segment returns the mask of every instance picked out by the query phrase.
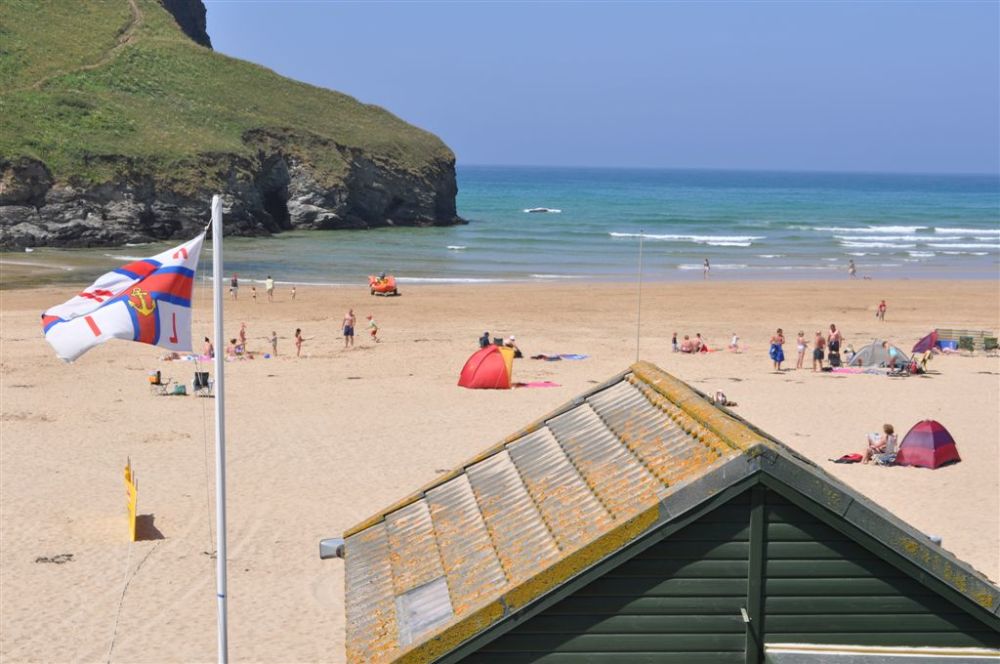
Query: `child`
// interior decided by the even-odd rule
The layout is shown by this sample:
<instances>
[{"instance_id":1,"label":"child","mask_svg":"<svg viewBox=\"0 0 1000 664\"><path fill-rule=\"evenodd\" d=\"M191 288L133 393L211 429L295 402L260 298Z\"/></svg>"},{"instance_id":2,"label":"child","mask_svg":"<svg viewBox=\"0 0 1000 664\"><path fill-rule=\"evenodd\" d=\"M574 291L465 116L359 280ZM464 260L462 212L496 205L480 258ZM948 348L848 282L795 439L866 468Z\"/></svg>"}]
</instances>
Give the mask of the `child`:
<instances>
[{"instance_id":1,"label":"child","mask_svg":"<svg viewBox=\"0 0 1000 664\"><path fill-rule=\"evenodd\" d=\"M379 343L380 341L377 336L378 331L378 327L376 322L374 319L372 313L367 316L369 330L371 338L374 342Z\"/></svg>"},{"instance_id":2,"label":"child","mask_svg":"<svg viewBox=\"0 0 1000 664\"><path fill-rule=\"evenodd\" d=\"M278 339L276 331L272 331L271 338L270 336L270 341L272 349L272 355L276 357L277 355L277 345Z\"/></svg>"},{"instance_id":3,"label":"child","mask_svg":"<svg viewBox=\"0 0 1000 664\"><path fill-rule=\"evenodd\" d=\"M296 294L296 289L294 285L291 288L291 299L294 300L295 300Z\"/></svg>"},{"instance_id":4,"label":"child","mask_svg":"<svg viewBox=\"0 0 1000 664\"><path fill-rule=\"evenodd\" d=\"M302 344L304 340L301 334L301 328L296 328L294 335L294 341L296 348L296 357L299 357L301 353Z\"/></svg>"},{"instance_id":5,"label":"child","mask_svg":"<svg viewBox=\"0 0 1000 664\"><path fill-rule=\"evenodd\" d=\"M740 352L739 343L739 338L735 331L732 335L730 343L728 347L730 351L736 352Z\"/></svg>"},{"instance_id":6,"label":"child","mask_svg":"<svg viewBox=\"0 0 1000 664\"><path fill-rule=\"evenodd\" d=\"M678 345L677 334L675 331L672 336L672 342L671 340L672 347L672 351L676 353L680 350Z\"/></svg>"}]
</instances>

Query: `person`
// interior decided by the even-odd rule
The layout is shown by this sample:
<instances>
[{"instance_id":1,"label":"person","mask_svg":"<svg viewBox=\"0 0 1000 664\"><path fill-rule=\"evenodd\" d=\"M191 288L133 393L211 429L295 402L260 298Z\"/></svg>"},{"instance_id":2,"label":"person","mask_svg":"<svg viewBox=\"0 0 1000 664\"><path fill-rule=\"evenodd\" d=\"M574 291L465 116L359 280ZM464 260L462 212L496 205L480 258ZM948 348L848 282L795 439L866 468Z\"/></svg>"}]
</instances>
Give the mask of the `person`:
<instances>
[{"instance_id":1,"label":"person","mask_svg":"<svg viewBox=\"0 0 1000 664\"><path fill-rule=\"evenodd\" d=\"M245 322L242 322L239 333L239 343L245 350L247 339L247 333L246 326Z\"/></svg>"},{"instance_id":2,"label":"person","mask_svg":"<svg viewBox=\"0 0 1000 664\"><path fill-rule=\"evenodd\" d=\"M488 331L484 331L483 335L479 339L479 344L480 348L485 348L489 346L491 342L490 335Z\"/></svg>"},{"instance_id":3,"label":"person","mask_svg":"<svg viewBox=\"0 0 1000 664\"><path fill-rule=\"evenodd\" d=\"M274 281L271 275L267 275L265 282L265 288L268 301L271 302L273 301L274 287Z\"/></svg>"},{"instance_id":4,"label":"person","mask_svg":"<svg viewBox=\"0 0 1000 664\"><path fill-rule=\"evenodd\" d=\"M272 355L276 357L277 355L277 347L278 339L276 331L272 331L271 336L269 340L272 348Z\"/></svg>"},{"instance_id":5,"label":"person","mask_svg":"<svg viewBox=\"0 0 1000 664\"><path fill-rule=\"evenodd\" d=\"M885 318L886 308L887 310L886 300L882 299L879 304L877 310L876 316L879 321L884 322Z\"/></svg>"},{"instance_id":6,"label":"person","mask_svg":"<svg viewBox=\"0 0 1000 664\"><path fill-rule=\"evenodd\" d=\"M236 273L234 273L231 279L230 289L230 293L234 301L238 299L238 290L239 286L238 281L238 277Z\"/></svg>"},{"instance_id":7,"label":"person","mask_svg":"<svg viewBox=\"0 0 1000 664\"><path fill-rule=\"evenodd\" d=\"M893 425L887 423L883 425L883 432L880 436L877 432L868 434L867 441L867 446L862 459L862 463L868 463L874 460L877 463L890 463L894 460L897 449L897 435L895 434Z\"/></svg>"},{"instance_id":8,"label":"person","mask_svg":"<svg viewBox=\"0 0 1000 664\"><path fill-rule=\"evenodd\" d=\"M301 352L302 344L304 340L301 334L301 328L296 328L294 335L294 341L296 349L296 357L300 357Z\"/></svg>"},{"instance_id":9,"label":"person","mask_svg":"<svg viewBox=\"0 0 1000 664\"><path fill-rule=\"evenodd\" d=\"M821 331L817 331L814 340L813 363L813 372L822 371L823 365L825 344L826 342Z\"/></svg>"},{"instance_id":10,"label":"person","mask_svg":"<svg viewBox=\"0 0 1000 664\"><path fill-rule=\"evenodd\" d=\"M694 352L701 352L707 349L705 342L702 337L700 333L696 333L696 337L693 343L694 344L693 348Z\"/></svg>"},{"instance_id":11,"label":"person","mask_svg":"<svg viewBox=\"0 0 1000 664\"><path fill-rule=\"evenodd\" d=\"M736 402L729 400L721 390L716 392L713 401L714 404L718 406L727 406L725 407L739 406Z\"/></svg>"},{"instance_id":12,"label":"person","mask_svg":"<svg viewBox=\"0 0 1000 664\"><path fill-rule=\"evenodd\" d=\"M835 324L831 323L829 327L830 332L827 338L827 345L829 362L831 367L839 367L841 363L840 356L840 350L842 339L841 333L837 328Z\"/></svg>"},{"instance_id":13,"label":"person","mask_svg":"<svg viewBox=\"0 0 1000 664\"><path fill-rule=\"evenodd\" d=\"M677 337L677 333L673 332L671 343L672 347L672 352L679 352L679 349Z\"/></svg>"},{"instance_id":14,"label":"person","mask_svg":"<svg viewBox=\"0 0 1000 664\"><path fill-rule=\"evenodd\" d=\"M296 289L295 285L292 285L291 290L291 299L294 301L296 297Z\"/></svg>"},{"instance_id":15,"label":"person","mask_svg":"<svg viewBox=\"0 0 1000 664\"><path fill-rule=\"evenodd\" d=\"M694 346L688 335L684 335L683 340L680 347L680 352L685 353L690 353L694 352Z\"/></svg>"},{"instance_id":16,"label":"person","mask_svg":"<svg viewBox=\"0 0 1000 664\"><path fill-rule=\"evenodd\" d=\"M732 334L731 340L728 347L730 351L736 352L740 352L739 343L739 337L734 331Z\"/></svg>"},{"instance_id":17,"label":"person","mask_svg":"<svg viewBox=\"0 0 1000 664\"><path fill-rule=\"evenodd\" d=\"M887 341L883 341L882 346L888 355L888 361L887 365L890 370L896 370L900 355L900 351L894 346Z\"/></svg>"},{"instance_id":18,"label":"person","mask_svg":"<svg viewBox=\"0 0 1000 664\"><path fill-rule=\"evenodd\" d=\"M510 348L514 350L514 358L520 358L524 356L516 344L516 339L512 334L504 341L504 346Z\"/></svg>"},{"instance_id":19,"label":"person","mask_svg":"<svg viewBox=\"0 0 1000 664\"><path fill-rule=\"evenodd\" d=\"M796 369L802 369L803 367L805 353L808 345L806 338L805 340L804 331L800 330L797 336L796 343L797 356Z\"/></svg>"},{"instance_id":20,"label":"person","mask_svg":"<svg viewBox=\"0 0 1000 664\"><path fill-rule=\"evenodd\" d=\"M707 279L709 275L711 267L710 266L709 258L705 257L703 265L703 279Z\"/></svg>"},{"instance_id":21,"label":"person","mask_svg":"<svg viewBox=\"0 0 1000 664\"><path fill-rule=\"evenodd\" d=\"M849 275L852 279L856 278L856 267L853 259L849 259L849 263L848 268Z\"/></svg>"},{"instance_id":22,"label":"person","mask_svg":"<svg viewBox=\"0 0 1000 664\"><path fill-rule=\"evenodd\" d=\"M251 296L254 303L256 303L257 299L257 294L256 287L252 285L251 288Z\"/></svg>"},{"instance_id":23,"label":"person","mask_svg":"<svg viewBox=\"0 0 1000 664\"><path fill-rule=\"evenodd\" d=\"M203 352L203 356L211 358L214 358L215 354L214 347L209 338L204 336L204 341L205 343Z\"/></svg>"},{"instance_id":24,"label":"person","mask_svg":"<svg viewBox=\"0 0 1000 664\"><path fill-rule=\"evenodd\" d=\"M233 338L229 340L229 344L226 348L226 359L236 359L240 355L242 351L238 351L237 339Z\"/></svg>"},{"instance_id":25,"label":"person","mask_svg":"<svg viewBox=\"0 0 1000 664\"><path fill-rule=\"evenodd\" d=\"M369 314L367 317L370 334L371 339L378 344L380 341L377 336L378 332L378 327L376 322L373 317L373 314Z\"/></svg>"},{"instance_id":26,"label":"person","mask_svg":"<svg viewBox=\"0 0 1000 664\"><path fill-rule=\"evenodd\" d=\"M356 319L353 309L350 309L345 315L342 323L342 327L344 339L344 347L353 347L354 337L354 330Z\"/></svg>"},{"instance_id":27,"label":"person","mask_svg":"<svg viewBox=\"0 0 1000 664\"><path fill-rule=\"evenodd\" d=\"M783 334L783 330L781 328L777 328L776 332L770 339L770 344L769 355L773 362L776 371L781 371L781 364L784 360L783 345L785 341Z\"/></svg>"}]
</instances>

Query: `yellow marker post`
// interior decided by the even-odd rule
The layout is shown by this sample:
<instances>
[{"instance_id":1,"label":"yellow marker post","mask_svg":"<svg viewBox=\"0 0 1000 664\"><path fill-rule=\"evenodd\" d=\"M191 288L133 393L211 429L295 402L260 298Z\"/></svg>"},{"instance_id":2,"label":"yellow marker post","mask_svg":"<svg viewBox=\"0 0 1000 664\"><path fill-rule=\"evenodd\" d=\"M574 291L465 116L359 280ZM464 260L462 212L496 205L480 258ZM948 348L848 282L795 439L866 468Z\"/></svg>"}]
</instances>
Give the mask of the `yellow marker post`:
<instances>
[{"instance_id":1,"label":"yellow marker post","mask_svg":"<svg viewBox=\"0 0 1000 664\"><path fill-rule=\"evenodd\" d=\"M137 491L137 482L131 468L130 457L124 470L124 478L126 487L127 501L127 505L129 517L129 525L130 541L136 541L136 521Z\"/></svg>"}]
</instances>

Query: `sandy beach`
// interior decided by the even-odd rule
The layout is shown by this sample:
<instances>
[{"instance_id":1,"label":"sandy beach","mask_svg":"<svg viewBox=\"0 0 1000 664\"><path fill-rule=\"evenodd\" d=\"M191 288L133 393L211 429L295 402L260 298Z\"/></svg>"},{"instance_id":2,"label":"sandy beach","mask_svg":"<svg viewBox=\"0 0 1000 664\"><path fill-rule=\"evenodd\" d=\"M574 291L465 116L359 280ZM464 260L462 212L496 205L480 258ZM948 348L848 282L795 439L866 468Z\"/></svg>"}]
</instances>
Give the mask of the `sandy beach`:
<instances>
[{"instance_id":1,"label":"sandy beach","mask_svg":"<svg viewBox=\"0 0 1000 664\"><path fill-rule=\"evenodd\" d=\"M242 288L239 302L226 301L226 331L232 337L246 321L252 351L266 352L272 329L279 335L279 356L227 364L229 615L230 657L245 662L341 662L344 658L343 562L318 560L317 542L340 532L636 361L637 286L633 283L551 284L404 287L401 298L372 298L365 287L299 288L295 302L280 288L273 303ZM190 384L195 363L162 361L159 348L116 341L97 348L70 366L59 361L41 336L39 313L73 295L75 287L2 291L0 506L0 657L4 662L67 661L191 662L215 659L213 404L209 398L151 396L146 381L151 370ZM1000 283L993 281L844 281L834 282L719 282L643 285L639 355L705 392L724 391L742 416L924 532L943 537L943 547L1000 582L1000 358L936 356L928 377L896 378L771 370L766 341L777 326L785 330L787 367L794 367L794 337L802 329L808 338L835 322L856 349L874 337L887 338L906 350L934 327L1000 330ZM827 459L862 450L865 434L891 422L901 434L925 417L939 420L954 434L963 461L937 470L833 464ZM525 359L515 362L516 381L553 381L559 387L472 392L455 386L459 371L485 329L495 336L515 335L526 356L541 353L586 353L587 360L550 362ZM128 544L122 469L129 457L137 474L144 540ZM670 336L701 333L712 347L724 348L735 331L747 350L689 356L670 352ZM195 340L210 333L210 294L200 283L195 296ZM360 321L356 347L345 351L339 321L350 306ZM364 323L369 312L378 320L382 343L370 342ZM291 335L300 326L306 339L301 357L296 359ZM884 324L874 317L880 298L889 304Z\"/></svg>"}]
</instances>

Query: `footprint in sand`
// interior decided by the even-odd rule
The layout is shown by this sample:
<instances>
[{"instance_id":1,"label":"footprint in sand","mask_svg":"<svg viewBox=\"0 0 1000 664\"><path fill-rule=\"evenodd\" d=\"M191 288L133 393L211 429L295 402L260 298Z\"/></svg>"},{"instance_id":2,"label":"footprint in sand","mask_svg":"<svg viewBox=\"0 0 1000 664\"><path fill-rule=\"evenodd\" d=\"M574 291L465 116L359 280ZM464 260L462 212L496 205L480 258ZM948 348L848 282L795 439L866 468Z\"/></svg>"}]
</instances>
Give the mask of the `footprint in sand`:
<instances>
[{"instance_id":1,"label":"footprint in sand","mask_svg":"<svg viewBox=\"0 0 1000 664\"><path fill-rule=\"evenodd\" d=\"M51 557L43 556L36 557L34 563L43 563L62 564L73 561L74 553L63 553Z\"/></svg>"}]
</instances>

